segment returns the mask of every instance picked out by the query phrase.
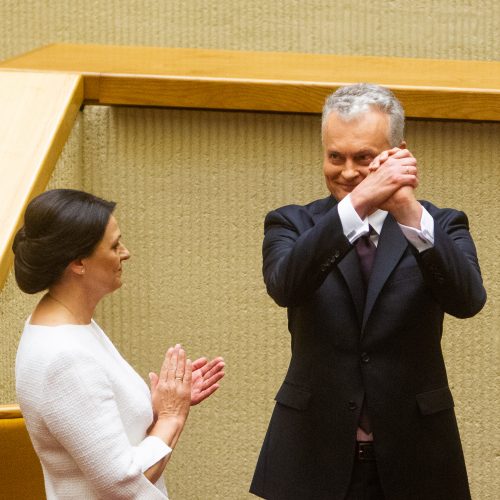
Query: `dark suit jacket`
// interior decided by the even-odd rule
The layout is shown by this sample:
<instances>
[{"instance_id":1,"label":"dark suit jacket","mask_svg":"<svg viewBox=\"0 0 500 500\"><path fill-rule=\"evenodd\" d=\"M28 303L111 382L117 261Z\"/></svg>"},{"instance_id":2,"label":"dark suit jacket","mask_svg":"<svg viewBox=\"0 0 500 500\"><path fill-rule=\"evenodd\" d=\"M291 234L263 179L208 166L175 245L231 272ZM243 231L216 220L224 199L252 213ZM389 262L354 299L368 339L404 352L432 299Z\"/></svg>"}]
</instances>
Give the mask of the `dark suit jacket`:
<instances>
[{"instance_id":1,"label":"dark suit jacket","mask_svg":"<svg viewBox=\"0 0 500 500\"><path fill-rule=\"evenodd\" d=\"M435 246L420 254L407 241L393 217L388 214L380 235L375 262L366 295L355 250L343 233L335 198L329 197L303 206L290 205L269 213L266 218L263 251L263 271L268 293L280 306L287 307L292 354L287 375L276 396L276 404L260 455L250 491L266 499L301 500L344 499L347 490L353 465L357 426L362 402L365 396L374 434L377 466L387 500L467 500L470 496L464 460L440 344L444 313L463 318L477 314L486 300L475 249L464 213L449 209L440 209L427 202L421 202L435 219Z\"/></svg>"}]
</instances>

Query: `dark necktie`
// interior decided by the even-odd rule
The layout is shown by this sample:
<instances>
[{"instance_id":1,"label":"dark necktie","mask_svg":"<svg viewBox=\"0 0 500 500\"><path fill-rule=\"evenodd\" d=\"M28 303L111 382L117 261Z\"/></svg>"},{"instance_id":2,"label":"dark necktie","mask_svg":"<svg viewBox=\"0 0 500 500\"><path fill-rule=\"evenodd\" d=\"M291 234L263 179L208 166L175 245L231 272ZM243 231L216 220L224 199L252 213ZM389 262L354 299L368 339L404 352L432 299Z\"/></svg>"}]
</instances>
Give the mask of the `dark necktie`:
<instances>
[{"instance_id":1,"label":"dark necktie","mask_svg":"<svg viewBox=\"0 0 500 500\"><path fill-rule=\"evenodd\" d=\"M361 271L365 285L365 293L367 288L375 257L376 251L376 247L370 237L370 236L374 231L370 225L370 233L359 238L355 243L355 248L359 258ZM367 434L371 434L371 423L367 411L365 398L363 402L359 421L359 425Z\"/></svg>"},{"instance_id":2,"label":"dark necktie","mask_svg":"<svg viewBox=\"0 0 500 500\"><path fill-rule=\"evenodd\" d=\"M359 259L361 270L365 285L367 287L375 258L376 251L376 247L369 235L375 232L370 225L370 233L366 235L362 236L355 242L355 246Z\"/></svg>"}]
</instances>

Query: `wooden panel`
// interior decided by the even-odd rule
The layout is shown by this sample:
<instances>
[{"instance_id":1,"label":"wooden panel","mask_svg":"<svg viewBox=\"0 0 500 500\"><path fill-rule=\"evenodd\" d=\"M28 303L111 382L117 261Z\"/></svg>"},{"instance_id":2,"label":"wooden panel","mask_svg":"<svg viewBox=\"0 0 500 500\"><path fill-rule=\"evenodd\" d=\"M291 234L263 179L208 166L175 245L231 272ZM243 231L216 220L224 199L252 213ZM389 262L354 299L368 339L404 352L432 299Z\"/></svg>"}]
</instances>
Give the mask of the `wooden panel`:
<instances>
[{"instance_id":1,"label":"wooden panel","mask_svg":"<svg viewBox=\"0 0 500 500\"><path fill-rule=\"evenodd\" d=\"M462 61L377 57L346 56L268 52L252 52L217 50L58 44L45 47L2 63L0 66L21 69L36 69L80 72L85 76L85 98L99 103L132 105L313 113L320 112L325 95L341 85L362 81L379 83L395 90L402 101L409 117L479 120L500 120L500 62Z\"/></svg>"},{"instance_id":2,"label":"wooden panel","mask_svg":"<svg viewBox=\"0 0 500 500\"><path fill-rule=\"evenodd\" d=\"M0 405L0 419L5 419L22 418L22 416L20 408L18 404L4 404Z\"/></svg>"},{"instance_id":3,"label":"wooden panel","mask_svg":"<svg viewBox=\"0 0 500 500\"><path fill-rule=\"evenodd\" d=\"M51 175L59 155L65 143L83 99L83 79L78 75L58 73L38 73L11 71L0 71L0 177L2 181L0 187L0 288L2 287L12 262L11 243L25 208L30 199L44 189Z\"/></svg>"}]
</instances>

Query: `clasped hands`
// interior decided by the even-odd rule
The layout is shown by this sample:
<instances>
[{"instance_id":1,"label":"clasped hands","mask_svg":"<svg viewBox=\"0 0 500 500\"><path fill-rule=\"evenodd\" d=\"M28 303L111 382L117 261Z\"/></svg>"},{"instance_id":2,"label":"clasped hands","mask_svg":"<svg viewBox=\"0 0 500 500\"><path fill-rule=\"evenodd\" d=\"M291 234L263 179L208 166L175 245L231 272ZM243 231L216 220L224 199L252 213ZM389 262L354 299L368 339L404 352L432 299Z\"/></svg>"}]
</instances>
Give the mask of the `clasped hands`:
<instances>
[{"instance_id":1,"label":"clasped hands","mask_svg":"<svg viewBox=\"0 0 500 500\"><path fill-rule=\"evenodd\" d=\"M399 223L409 226L420 228L420 221L422 209L413 192L418 185L418 176L417 161L409 150L395 147L379 154L371 163L368 168L368 173L361 183L351 192L351 201L359 216L363 219L378 209L385 210L392 214Z\"/></svg>"}]
</instances>

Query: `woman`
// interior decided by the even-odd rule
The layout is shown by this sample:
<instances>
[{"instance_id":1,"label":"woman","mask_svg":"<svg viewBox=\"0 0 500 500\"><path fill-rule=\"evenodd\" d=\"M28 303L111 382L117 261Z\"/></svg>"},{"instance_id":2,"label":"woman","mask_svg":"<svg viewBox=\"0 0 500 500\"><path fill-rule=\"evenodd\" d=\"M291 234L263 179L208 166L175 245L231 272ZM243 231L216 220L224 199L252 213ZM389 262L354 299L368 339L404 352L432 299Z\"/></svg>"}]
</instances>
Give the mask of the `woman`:
<instances>
[{"instance_id":1,"label":"woman","mask_svg":"<svg viewBox=\"0 0 500 500\"><path fill-rule=\"evenodd\" d=\"M184 427L191 405L199 403L214 392L224 374L222 357L208 362L204 357L191 363L180 344L168 349L159 374L149 373L151 389L121 356L108 338L91 317L101 298L121 287L122 264L131 256L120 239L120 229L112 214L115 204L81 191L58 189L46 192L32 200L25 213L24 226L17 233L13 244L16 282L25 293L47 290L25 325L16 359L16 391L29 433L42 465L48 499L167 499L167 494L162 477L162 473Z\"/></svg>"}]
</instances>

